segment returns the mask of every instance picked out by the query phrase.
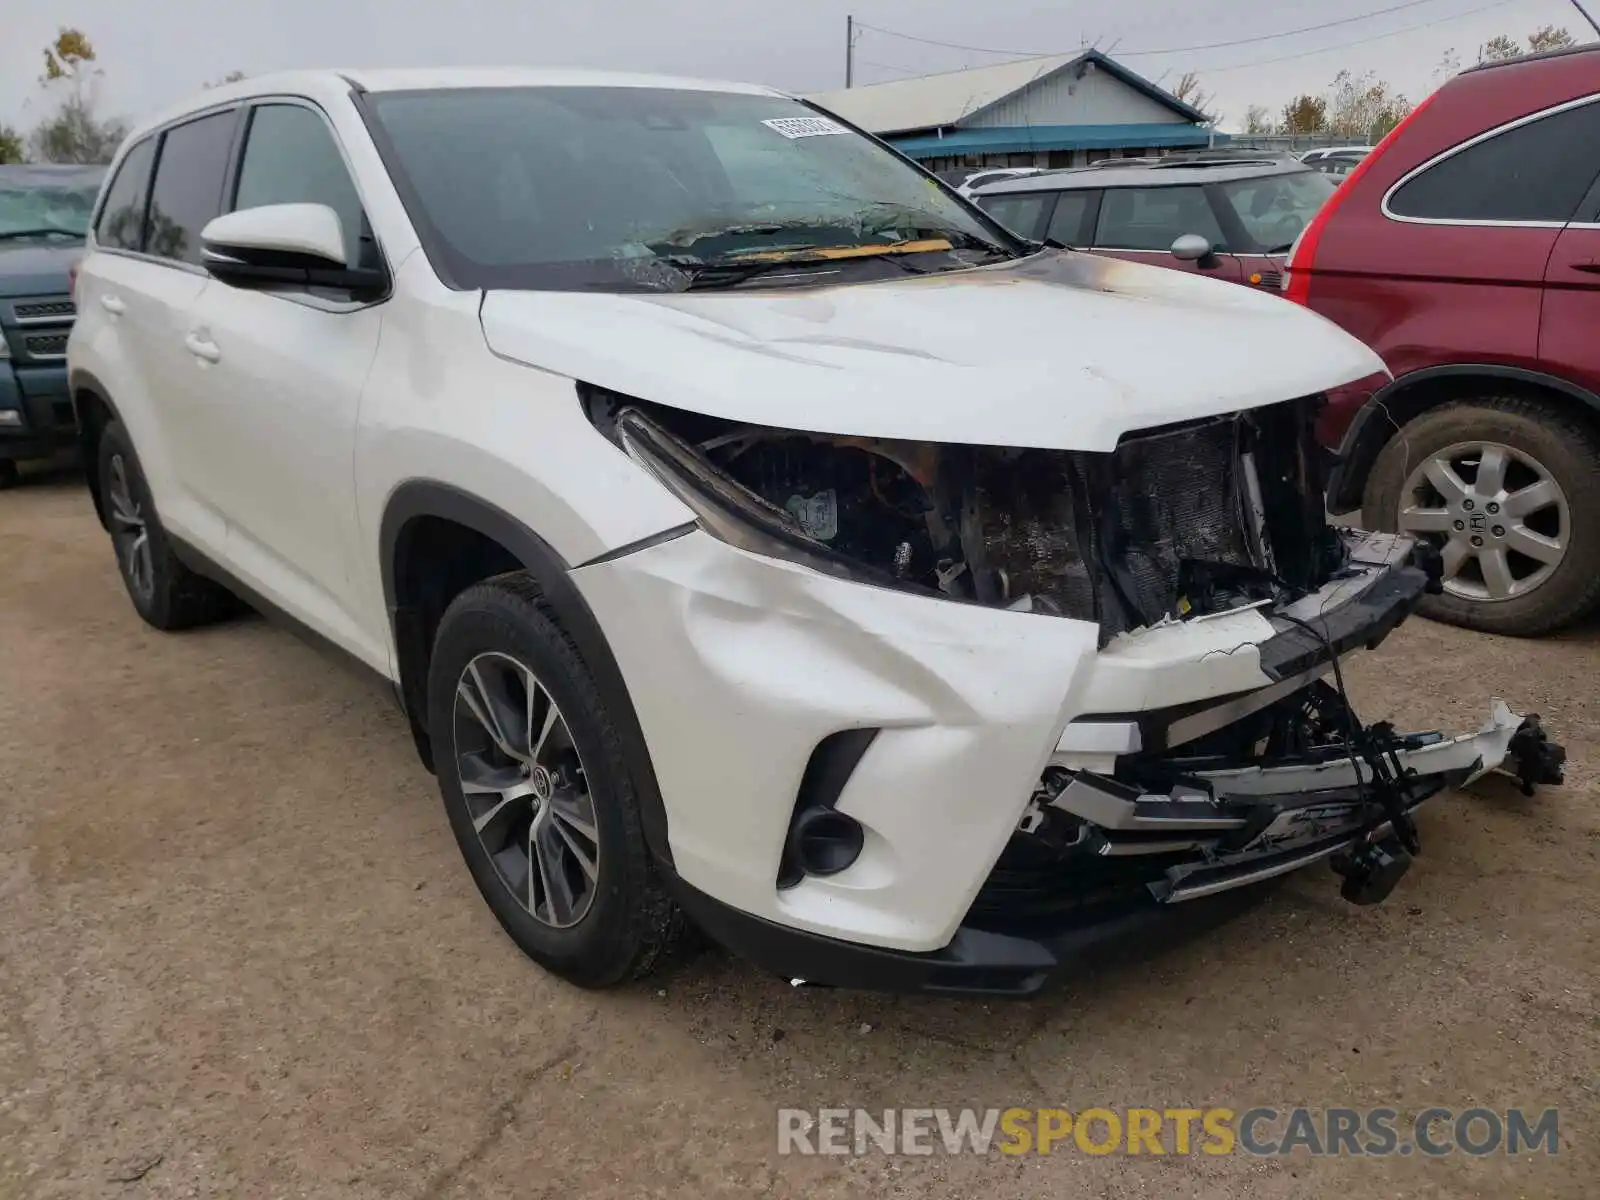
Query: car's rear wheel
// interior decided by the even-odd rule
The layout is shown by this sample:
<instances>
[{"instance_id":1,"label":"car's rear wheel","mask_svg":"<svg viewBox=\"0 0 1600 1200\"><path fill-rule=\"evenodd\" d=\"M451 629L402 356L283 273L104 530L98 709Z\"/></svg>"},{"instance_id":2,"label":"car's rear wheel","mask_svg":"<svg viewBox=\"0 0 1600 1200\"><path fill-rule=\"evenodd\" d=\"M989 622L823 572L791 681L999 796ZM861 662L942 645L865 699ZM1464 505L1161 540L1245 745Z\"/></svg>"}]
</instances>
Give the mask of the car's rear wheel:
<instances>
[{"instance_id":1,"label":"car's rear wheel","mask_svg":"<svg viewBox=\"0 0 1600 1200\"><path fill-rule=\"evenodd\" d=\"M1445 563L1444 594L1424 600L1423 614L1442 621L1484 631L1523 636L1547 633L1589 612L1600 599L1600 444L1593 428L1559 410L1517 397L1491 397L1449 404L1425 413L1399 430L1379 456L1367 484L1362 518L1372 528L1402 531L1435 544Z\"/></svg>"},{"instance_id":2,"label":"car's rear wheel","mask_svg":"<svg viewBox=\"0 0 1600 1200\"><path fill-rule=\"evenodd\" d=\"M0 460L0 491L16 487L20 482L20 470L18 464L13 460Z\"/></svg>"},{"instance_id":3,"label":"car's rear wheel","mask_svg":"<svg viewBox=\"0 0 1600 1200\"><path fill-rule=\"evenodd\" d=\"M191 571L175 556L161 524L129 436L120 422L113 421L104 428L98 447L98 469L102 499L120 574L137 613L149 624L166 632L210 623L237 610L239 602L221 586Z\"/></svg>"},{"instance_id":4,"label":"car's rear wheel","mask_svg":"<svg viewBox=\"0 0 1600 1200\"><path fill-rule=\"evenodd\" d=\"M590 672L528 575L519 571L472 586L455 599L441 619L429 671L429 725L440 787L455 836L478 889L506 932L530 958L580 987L605 987L647 974L683 941L685 920L667 894L644 840L635 782L610 715Z\"/></svg>"}]
</instances>

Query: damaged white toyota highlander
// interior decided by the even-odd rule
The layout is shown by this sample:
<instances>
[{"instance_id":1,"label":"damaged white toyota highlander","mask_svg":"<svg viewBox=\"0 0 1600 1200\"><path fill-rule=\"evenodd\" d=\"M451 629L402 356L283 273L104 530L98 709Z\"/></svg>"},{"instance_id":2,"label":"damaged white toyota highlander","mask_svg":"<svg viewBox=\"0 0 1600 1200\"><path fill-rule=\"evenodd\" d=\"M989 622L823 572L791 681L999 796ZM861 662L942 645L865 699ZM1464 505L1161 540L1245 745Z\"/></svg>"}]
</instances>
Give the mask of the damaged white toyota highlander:
<instances>
[{"instance_id":1,"label":"damaged white toyota highlander","mask_svg":"<svg viewBox=\"0 0 1600 1200\"><path fill-rule=\"evenodd\" d=\"M1375 648L1441 578L1437 554L1404 538L1329 528L1314 423L1323 392L1384 370L1375 355L1321 318L1272 295L1020 240L884 145L797 99L756 87L569 72L413 71L273 75L219 88L133 132L109 174L77 283L68 363L95 503L135 608L158 629L222 617L241 598L355 659L395 688L477 887L515 944L557 975L593 987L644 974L695 925L772 972L816 984L1025 994L1103 950L1133 949L1253 900L1262 881L1320 862L1356 904L1383 900L1419 850L1414 808L1437 792L1499 769L1532 786L1560 781L1563 753L1537 725L1486 697L1483 728L1457 737L1361 723L1344 692L1340 658Z\"/></svg>"}]
</instances>

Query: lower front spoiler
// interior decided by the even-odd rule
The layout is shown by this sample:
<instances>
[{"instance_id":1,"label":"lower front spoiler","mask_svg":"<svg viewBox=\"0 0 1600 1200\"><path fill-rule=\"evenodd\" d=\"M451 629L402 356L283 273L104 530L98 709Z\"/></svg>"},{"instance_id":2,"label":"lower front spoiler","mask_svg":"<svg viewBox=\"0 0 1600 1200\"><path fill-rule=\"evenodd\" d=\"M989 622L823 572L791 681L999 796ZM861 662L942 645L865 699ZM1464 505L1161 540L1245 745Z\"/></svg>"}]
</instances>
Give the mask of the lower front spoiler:
<instances>
[{"instance_id":1,"label":"lower front spoiler","mask_svg":"<svg viewBox=\"0 0 1600 1200\"><path fill-rule=\"evenodd\" d=\"M799 984L895 991L921 991L1022 997L1036 993L1051 982L1110 962L1139 958L1216 926L1254 904L1272 880L1325 860L1344 878L1343 895L1355 903L1376 903L1385 897L1411 861L1394 830L1427 798L1496 770L1515 776L1527 792L1537 783L1560 783L1564 751L1546 739L1536 717L1520 717L1498 701L1480 732L1448 740L1427 734L1396 739L1386 752L1405 782L1405 803L1392 822L1371 817L1372 770L1366 762L1345 757L1283 765L1202 771L1168 795L1147 794L1083 772L1052 801L1080 824L1079 859L1066 861L1051 873L1090 872L1090 864L1168 864L1107 889L1102 898L1056 910L1053 915L978 904L945 948L919 953L843 941L771 922L727 905L675 879L678 902L707 934L757 966Z\"/></svg>"},{"instance_id":2,"label":"lower front spoiler","mask_svg":"<svg viewBox=\"0 0 1600 1200\"><path fill-rule=\"evenodd\" d=\"M1264 893L1264 888L1238 888L1196 903L1173 907L1146 896L1084 914L1069 925L1020 935L962 926L948 945L937 951L920 953L842 941L771 922L726 905L678 881L674 894L680 905L702 930L730 951L764 971L790 980L795 986L816 986L899 992L925 992L1023 998L1035 994L1050 983L1120 961L1137 960L1215 928L1254 905Z\"/></svg>"}]
</instances>

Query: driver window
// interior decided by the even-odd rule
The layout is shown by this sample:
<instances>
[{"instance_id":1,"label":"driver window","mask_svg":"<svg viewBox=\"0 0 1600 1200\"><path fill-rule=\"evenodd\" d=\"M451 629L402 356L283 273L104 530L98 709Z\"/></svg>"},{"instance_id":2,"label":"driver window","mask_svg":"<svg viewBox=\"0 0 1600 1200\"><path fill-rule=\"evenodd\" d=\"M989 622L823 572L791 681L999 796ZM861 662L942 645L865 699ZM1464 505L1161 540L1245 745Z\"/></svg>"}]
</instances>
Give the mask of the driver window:
<instances>
[{"instance_id":1,"label":"driver window","mask_svg":"<svg viewBox=\"0 0 1600 1200\"><path fill-rule=\"evenodd\" d=\"M1095 248L1167 252L1177 238L1186 234L1198 234L1207 238L1215 249L1225 250L1225 239L1202 188L1197 186L1176 186L1172 187L1106 189L1094 242Z\"/></svg>"},{"instance_id":2,"label":"driver window","mask_svg":"<svg viewBox=\"0 0 1600 1200\"><path fill-rule=\"evenodd\" d=\"M254 108L240 166L233 211L281 203L319 203L329 206L340 218L349 266L375 265L375 245L365 228L365 220L359 196L328 126L319 114L302 105L270 104Z\"/></svg>"}]
</instances>

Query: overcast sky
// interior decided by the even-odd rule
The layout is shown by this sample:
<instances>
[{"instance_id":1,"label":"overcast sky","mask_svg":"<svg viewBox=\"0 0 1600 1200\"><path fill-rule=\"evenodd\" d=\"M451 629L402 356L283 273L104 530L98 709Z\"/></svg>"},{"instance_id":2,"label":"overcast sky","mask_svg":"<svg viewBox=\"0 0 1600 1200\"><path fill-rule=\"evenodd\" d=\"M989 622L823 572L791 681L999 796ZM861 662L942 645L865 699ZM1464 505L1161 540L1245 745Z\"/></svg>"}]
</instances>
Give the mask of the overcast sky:
<instances>
[{"instance_id":1,"label":"overcast sky","mask_svg":"<svg viewBox=\"0 0 1600 1200\"><path fill-rule=\"evenodd\" d=\"M443 64L539 64L588 66L750 80L803 92L838 87L843 81L845 16L923 38L987 48L1048 53L1096 42L1148 77L1171 84L1185 70L1196 70L1231 128L1253 102L1276 109L1300 91L1322 91L1339 68L1370 69L1416 100L1433 88L1442 54L1452 47L1470 64L1480 43L1500 32L1520 37L1544 24L1564 25L1583 41L1593 35L1566 0L1417 0L1397 11L1293 36L1173 53L1139 53L1257 38L1400 6L1405 0L1056 0L812 0L794 4L767 0L577 0L561 4L518 0L284 0L249 4L222 0L6 0L5 35L0 41L0 119L26 128L39 118L40 50L62 24L82 28L100 53L106 109L138 118L234 69L255 73L293 67ZM858 83L1004 61L1001 56L920 44L866 29L857 44ZM1600 0L1585 5L1600 18Z\"/></svg>"}]
</instances>

